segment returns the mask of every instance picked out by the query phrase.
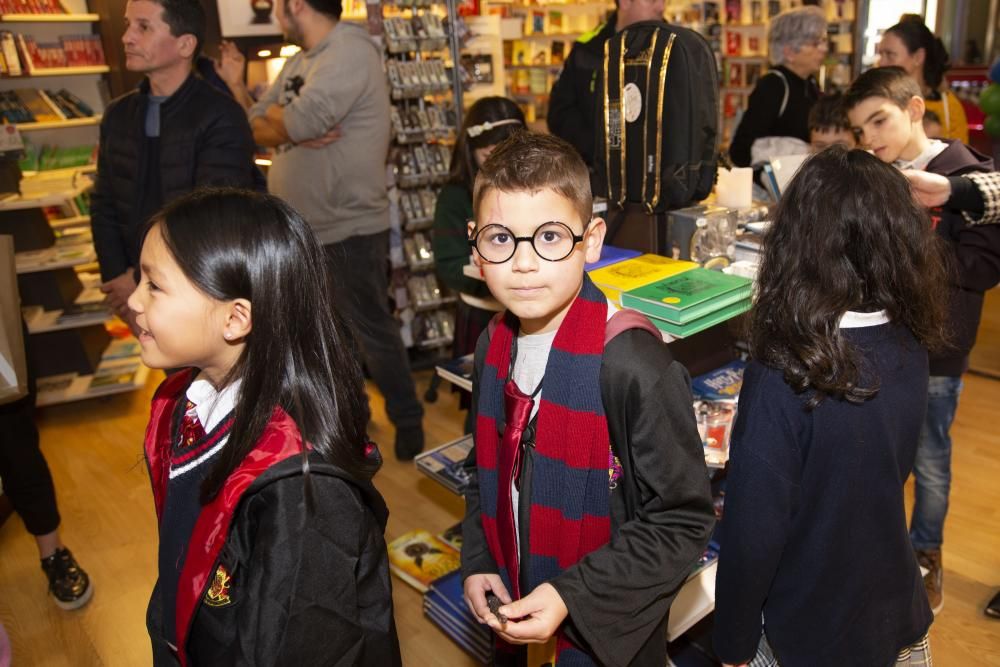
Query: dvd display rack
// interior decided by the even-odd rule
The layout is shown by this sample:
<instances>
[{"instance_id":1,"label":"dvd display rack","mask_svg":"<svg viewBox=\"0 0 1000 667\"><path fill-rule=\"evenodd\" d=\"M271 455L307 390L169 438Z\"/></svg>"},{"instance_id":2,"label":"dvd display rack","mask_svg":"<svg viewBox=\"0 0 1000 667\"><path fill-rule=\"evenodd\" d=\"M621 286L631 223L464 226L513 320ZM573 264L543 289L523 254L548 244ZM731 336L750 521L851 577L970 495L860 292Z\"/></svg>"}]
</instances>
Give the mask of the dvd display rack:
<instances>
[{"instance_id":1,"label":"dvd display rack","mask_svg":"<svg viewBox=\"0 0 1000 667\"><path fill-rule=\"evenodd\" d=\"M434 211L438 191L448 178L451 153L460 119L461 93L455 68L447 65L457 62L457 44L447 27L455 25L454 6L428 0L399 0L369 7L369 25L374 35L380 36L385 50L385 67L392 101L391 120L393 141L389 153L388 172L391 230L390 255L392 270L390 289L404 342L413 352L415 365L419 366L419 358L439 358L442 349L451 345L454 337L454 305L456 297L439 284L434 273L434 260L431 241ZM373 9L378 12L377 21L370 20Z\"/></svg>"}]
</instances>

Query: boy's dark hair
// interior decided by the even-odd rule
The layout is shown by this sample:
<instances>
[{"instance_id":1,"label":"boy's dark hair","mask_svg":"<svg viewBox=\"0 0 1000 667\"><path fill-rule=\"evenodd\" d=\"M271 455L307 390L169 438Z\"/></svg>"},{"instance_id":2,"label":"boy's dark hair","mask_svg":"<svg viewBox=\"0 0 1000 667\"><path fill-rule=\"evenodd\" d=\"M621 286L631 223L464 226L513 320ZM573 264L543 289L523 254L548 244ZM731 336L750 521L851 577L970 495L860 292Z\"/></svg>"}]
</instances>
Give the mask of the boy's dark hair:
<instances>
[{"instance_id":1,"label":"boy's dark hair","mask_svg":"<svg viewBox=\"0 0 1000 667\"><path fill-rule=\"evenodd\" d=\"M545 189L550 189L571 202L585 227L592 218L593 199L588 169L576 149L567 142L552 135L539 134L525 131L515 133L499 144L480 169L475 181L473 195L473 209L477 220L483 198L490 191L535 193Z\"/></svg>"},{"instance_id":2,"label":"boy's dark hair","mask_svg":"<svg viewBox=\"0 0 1000 667\"><path fill-rule=\"evenodd\" d=\"M921 345L937 350L945 342L946 292L948 283L937 236L926 211L915 202L908 183L899 171L864 151L834 146L808 159L792 181L780 203L763 244L763 257L757 281L758 290L750 325L751 353L756 359L783 372L785 381L797 392L806 394L806 407L813 408L827 397L861 403L877 394L880 380L860 365L859 356L839 331L839 318L847 311L872 312L885 309L892 322L909 330Z\"/></svg>"},{"instance_id":3,"label":"boy's dark hair","mask_svg":"<svg viewBox=\"0 0 1000 667\"><path fill-rule=\"evenodd\" d=\"M191 60L196 61L204 44L206 25L206 14L199 0L152 0L163 8L162 17L165 23L169 26L171 35L177 37L187 34L192 34L196 39L196 47Z\"/></svg>"},{"instance_id":4,"label":"boy's dark hair","mask_svg":"<svg viewBox=\"0 0 1000 667\"><path fill-rule=\"evenodd\" d=\"M479 169L475 161L474 150L497 145L513 133L526 130L525 118L519 106L508 98L496 96L490 96L478 100L471 106L466 114L452 154L449 179L450 183L462 186L471 192ZM508 123L489 129L483 128L484 123L515 119L519 123ZM468 130L476 126L482 131L474 137L469 135Z\"/></svg>"},{"instance_id":5,"label":"boy's dark hair","mask_svg":"<svg viewBox=\"0 0 1000 667\"><path fill-rule=\"evenodd\" d=\"M861 74L850 86L844 95L843 104L845 112L849 111L860 104L865 100L874 97L880 97L888 99L901 108L905 109L913 97L923 97L922 92L918 83L900 67L891 67L873 68Z\"/></svg>"},{"instance_id":6,"label":"boy's dark hair","mask_svg":"<svg viewBox=\"0 0 1000 667\"><path fill-rule=\"evenodd\" d=\"M373 472L365 453L369 414L360 367L333 302L328 262L309 225L287 203L271 195L234 189L202 189L175 201L149 220L144 233L157 224L167 247L185 276L205 295L222 302L242 298L251 300L253 328L241 355L223 382L224 387L241 380L230 437L201 487L202 504L214 499L227 479L257 443L277 406L293 418L303 440L327 461L355 475ZM307 479L306 450L303 446L303 467Z\"/></svg>"},{"instance_id":7,"label":"boy's dark hair","mask_svg":"<svg viewBox=\"0 0 1000 667\"><path fill-rule=\"evenodd\" d=\"M850 123L843 105L843 95L838 92L821 97L813 106L809 113L808 126L810 131L842 131L850 129Z\"/></svg>"},{"instance_id":8,"label":"boy's dark hair","mask_svg":"<svg viewBox=\"0 0 1000 667\"><path fill-rule=\"evenodd\" d=\"M937 91L943 80L944 74L951 68L950 57L942 41L932 33L923 21L923 16L908 14L902 16L900 22L889 28L884 32L893 34L903 42L910 55L923 47L925 55L922 71L924 80L931 91Z\"/></svg>"},{"instance_id":9,"label":"boy's dark hair","mask_svg":"<svg viewBox=\"0 0 1000 667\"><path fill-rule=\"evenodd\" d=\"M342 14L343 9L342 0L304 0L313 10L326 15L334 19L339 20ZM287 9L288 0L278 0L284 2Z\"/></svg>"}]
</instances>

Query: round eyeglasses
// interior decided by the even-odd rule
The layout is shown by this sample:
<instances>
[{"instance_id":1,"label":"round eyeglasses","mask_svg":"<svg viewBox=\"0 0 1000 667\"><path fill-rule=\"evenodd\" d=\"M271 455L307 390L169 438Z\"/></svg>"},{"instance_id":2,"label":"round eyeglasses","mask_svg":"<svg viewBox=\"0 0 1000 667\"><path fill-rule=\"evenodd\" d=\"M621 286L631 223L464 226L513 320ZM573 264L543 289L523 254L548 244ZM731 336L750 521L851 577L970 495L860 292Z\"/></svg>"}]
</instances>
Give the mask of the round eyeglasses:
<instances>
[{"instance_id":1,"label":"round eyeglasses","mask_svg":"<svg viewBox=\"0 0 1000 667\"><path fill-rule=\"evenodd\" d=\"M537 255L544 260L555 262L565 259L573 252L575 245L584 239L583 234L575 234L569 226L561 222L552 221L541 224L531 236L518 237L507 227L497 224L487 225L480 229L469 242L470 247L475 249L484 262L497 264L506 262L514 256L518 243L529 242Z\"/></svg>"}]
</instances>

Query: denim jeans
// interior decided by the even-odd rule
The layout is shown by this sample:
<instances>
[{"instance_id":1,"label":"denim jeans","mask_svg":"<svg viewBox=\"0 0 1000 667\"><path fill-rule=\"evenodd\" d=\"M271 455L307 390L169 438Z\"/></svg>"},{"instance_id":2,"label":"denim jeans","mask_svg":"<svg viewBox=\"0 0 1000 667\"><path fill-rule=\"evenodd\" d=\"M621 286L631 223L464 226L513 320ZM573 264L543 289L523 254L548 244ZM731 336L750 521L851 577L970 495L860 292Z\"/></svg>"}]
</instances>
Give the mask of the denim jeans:
<instances>
[{"instance_id":1,"label":"denim jeans","mask_svg":"<svg viewBox=\"0 0 1000 667\"><path fill-rule=\"evenodd\" d=\"M947 513L951 474L951 456L952 442L949 432L954 418L963 384L961 377L931 376L929 380L927 410L924 423L920 433L914 469L915 485L915 503L911 519L910 536L914 548L918 550L937 550L942 546L944 521Z\"/></svg>"},{"instance_id":2,"label":"denim jeans","mask_svg":"<svg viewBox=\"0 0 1000 667\"><path fill-rule=\"evenodd\" d=\"M424 408L417 397L407 352L402 342L399 323L394 317L388 303L388 255L389 235L387 231L370 235L350 237L341 242L325 246L335 291L333 303L347 323L359 348L362 359L378 389L383 394L389 418L397 428L420 427Z\"/></svg>"}]
</instances>

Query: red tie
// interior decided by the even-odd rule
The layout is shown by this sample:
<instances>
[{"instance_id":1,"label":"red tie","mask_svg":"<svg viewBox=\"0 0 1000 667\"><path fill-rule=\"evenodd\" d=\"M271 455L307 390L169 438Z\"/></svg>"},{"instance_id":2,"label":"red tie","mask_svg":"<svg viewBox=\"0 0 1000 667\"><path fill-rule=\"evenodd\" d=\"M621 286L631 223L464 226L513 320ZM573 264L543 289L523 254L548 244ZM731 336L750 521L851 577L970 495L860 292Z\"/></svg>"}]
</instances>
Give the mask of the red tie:
<instances>
[{"instance_id":1,"label":"red tie","mask_svg":"<svg viewBox=\"0 0 1000 667\"><path fill-rule=\"evenodd\" d=\"M511 489L512 483L520 475L521 461L521 439L524 431L530 421L534 400L522 392L513 381L507 381L504 390L505 418L505 428L500 448L499 465L499 487L497 512L498 532L501 552L511 580L512 594L515 600L520 598L519 585L519 564L518 537L515 529L514 514L517 510L512 504Z\"/></svg>"},{"instance_id":2,"label":"red tie","mask_svg":"<svg viewBox=\"0 0 1000 667\"><path fill-rule=\"evenodd\" d=\"M185 413L182 419L180 430L180 439L179 446L181 449L188 448L200 440L206 435L198 417L195 404L188 399L185 408Z\"/></svg>"}]
</instances>

